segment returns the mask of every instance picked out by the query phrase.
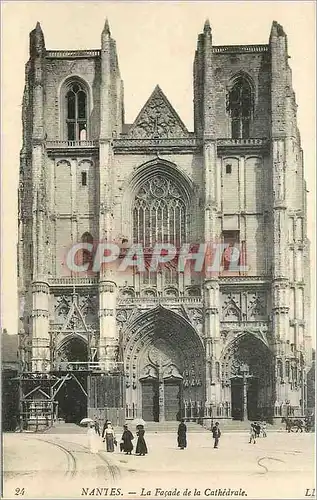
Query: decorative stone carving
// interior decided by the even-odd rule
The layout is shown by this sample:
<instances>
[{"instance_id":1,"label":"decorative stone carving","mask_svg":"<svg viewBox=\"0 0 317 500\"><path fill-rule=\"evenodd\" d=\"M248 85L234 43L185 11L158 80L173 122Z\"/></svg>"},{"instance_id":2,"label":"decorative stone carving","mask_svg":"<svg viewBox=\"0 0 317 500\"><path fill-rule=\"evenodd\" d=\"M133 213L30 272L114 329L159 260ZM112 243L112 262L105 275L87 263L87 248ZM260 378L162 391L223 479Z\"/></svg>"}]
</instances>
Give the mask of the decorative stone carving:
<instances>
[{"instance_id":1,"label":"decorative stone carving","mask_svg":"<svg viewBox=\"0 0 317 500\"><path fill-rule=\"evenodd\" d=\"M199 286L190 286L186 287L186 295L192 297L200 297L201 295L201 290Z\"/></svg>"},{"instance_id":2,"label":"decorative stone carving","mask_svg":"<svg viewBox=\"0 0 317 500\"><path fill-rule=\"evenodd\" d=\"M163 375L163 379L181 379L183 378L175 364L169 364L164 370Z\"/></svg>"},{"instance_id":3,"label":"decorative stone carving","mask_svg":"<svg viewBox=\"0 0 317 500\"><path fill-rule=\"evenodd\" d=\"M265 293L256 292L258 293L250 294L248 296L248 319L259 319L265 317L267 314L266 301L266 297Z\"/></svg>"},{"instance_id":4,"label":"decorative stone carving","mask_svg":"<svg viewBox=\"0 0 317 500\"><path fill-rule=\"evenodd\" d=\"M73 297L73 302L70 309L65 322L63 326L62 327L62 331L70 331L68 330L75 331L73 330L86 332L89 330L88 329L83 316L78 306L77 301L77 297L75 294Z\"/></svg>"},{"instance_id":5,"label":"decorative stone carving","mask_svg":"<svg viewBox=\"0 0 317 500\"><path fill-rule=\"evenodd\" d=\"M145 105L139 114L129 132L129 138L141 139L160 138L168 138L187 137L189 134L185 126L159 87L157 86Z\"/></svg>"},{"instance_id":6,"label":"decorative stone carving","mask_svg":"<svg viewBox=\"0 0 317 500\"><path fill-rule=\"evenodd\" d=\"M56 298L55 311L55 319L57 322L59 317L65 321L70 309L71 305L70 297L61 296Z\"/></svg>"},{"instance_id":7,"label":"decorative stone carving","mask_svg":"<svg viewBox=\"0 0 317 500\"><path fill-rule=\"evenodd\" d=\"M151 365L146 365L148 366L145 366L141 373L140 380L149 379L157 379L158 377L157 369Z\"/></svg>"},{"instance_id":8,"label":"decorative stone carving","mask_svg":"<svg viewBox=\"0 0 317 500\"><path fill-rule=\"evenodd\" d=\"M226 341L228 335L228 331L222 330L220 332L220 337L223 342L227 342Z\"/></svg>"},{"instance_id":9,"label":"decorative stone carving","mask_svg":"<svg viewBox=\"0 0 317 500\"><path fill-rule=\"evenodd\" d=\"M238 305L237 302L237 298L231 294L228 294L225 301L224 302L222 308L222 319L228 321L240 321L241 319L241 309Z\"/></svg>"},{"instance_id":10,"label":"decorative stone carving","mask_svg":"<svg viewBox=\"0 0 317 500\"><path fill-rule=\"evenodd\" d=\"M133 288L131 287L123 287L125 288L121 288L120 293L120 297L131 297L131 298L135 296L135 293Z\"/></svg>"},{"instance_id":11,"label":"decorative stone carving","mask_svg":"<svg viewBox=\"0 0 317 500\"><path fill-rule=\"evenodd\" d=\"M178 296L178 292L177 288L171 287L166 287L164 290L164 296L169 297L176 297Z\"/></svg>"},{"instance_id":12,"label":"decorative stone carving","mask_svg":"<svg viewBox=\"0 0 317 500\"><path fill-rule=\"evenodd\" d=\"M202 333L203 327L203 313L202 309L194 308L189 308L187 311L190 321L200 334Z\"/></svg>"},{"instance_id":13,"label":"decorative stone carving","mask_svg":"<svg viewBox=\"0 0 317 500\"><path fill-rule=\"evenodd\" d=\"M100 293L114 293L115 291L115 284L111 282L100 282L99 287Z\"/></svg>"},{"instance_id":14,"label":"decorative stone carving","mask_svg":"<svg viewBox=\"0 0 317 500\"><path fill-rule=\"evenodd\" d=\"M49 316L49 314L47 310L37 309L35 310L33 310L31 314L31 317L43 317L48 318Z\"/></svg>"},{"instance_id":15,"label":"decorative stone carving","mask_svg":"<svg viewBox=\"0 0 317 500\"><path fill-rule=\"evenodd\" d=\"M114 310L112 309L108 309L109 308L105 309L100 309L98 315L99 313L99 317L112 316L114 316Z\"/></svg>"},{"instance_id":16,"label":"decorative stone carving","mask_svg":"<svg viewBox=\"0 0 317 500\"><path fill-rule=\"evenodd\" d=\"M162 366L166 365L171 362L171 360L169 356L164 352L160 349L154 345L150 350L148 354L149 359L153 364L158 366Z\"/></svg>"}]
</instances>

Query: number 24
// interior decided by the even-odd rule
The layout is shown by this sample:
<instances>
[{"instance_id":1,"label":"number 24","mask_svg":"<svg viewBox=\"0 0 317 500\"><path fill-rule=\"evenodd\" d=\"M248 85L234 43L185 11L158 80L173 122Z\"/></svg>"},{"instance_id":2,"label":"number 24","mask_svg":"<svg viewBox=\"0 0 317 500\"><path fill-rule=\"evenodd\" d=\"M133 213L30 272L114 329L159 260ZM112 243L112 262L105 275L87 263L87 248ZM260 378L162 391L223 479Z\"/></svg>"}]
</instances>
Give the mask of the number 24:
<instances>
[{"instance_id":1,"label":"number 24","mask_svg":"<svg viewBox=\"0 0 317 500\"><path fill-rule=\"evenodd\" d=\"M19 496L23 496L25 492L25 489L23 488L16 488L15 491L15 495L17 496L21 495Z\"/></svg>"}]
</instances>

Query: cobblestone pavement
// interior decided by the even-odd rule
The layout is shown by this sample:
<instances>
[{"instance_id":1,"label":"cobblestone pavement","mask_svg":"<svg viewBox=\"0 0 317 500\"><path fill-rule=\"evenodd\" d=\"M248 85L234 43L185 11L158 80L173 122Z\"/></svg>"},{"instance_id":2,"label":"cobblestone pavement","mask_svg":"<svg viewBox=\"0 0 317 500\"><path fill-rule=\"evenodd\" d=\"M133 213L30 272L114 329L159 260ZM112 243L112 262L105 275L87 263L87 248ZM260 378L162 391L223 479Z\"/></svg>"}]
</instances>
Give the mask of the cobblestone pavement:
<instances>
[{"instance_id":1,"label":"cobblestone pavement","mask_svg":"<svg viewBox=\"0 0 317 500\"><path fill-rule=\"evenodd\" d=\"M252 498L307 498L315 484L314 463L314 434L284 433L272 432L265 438L259 438L255 444L249 444L248 432L223 433L219 449L213 449L212 434L196 432L188 435L188 449L179 451L176 446L176 435L169 433L146 433L149 454L144 457L128 456L118 453L105 453L101 440L98 454L89 453L87 438L85 434L5 434L3 450L4 458L4 498L82 498L86 496L99 496L105 498L206 498L218 496L223 498L245 496Z\"/></svg>"}]
</instances>

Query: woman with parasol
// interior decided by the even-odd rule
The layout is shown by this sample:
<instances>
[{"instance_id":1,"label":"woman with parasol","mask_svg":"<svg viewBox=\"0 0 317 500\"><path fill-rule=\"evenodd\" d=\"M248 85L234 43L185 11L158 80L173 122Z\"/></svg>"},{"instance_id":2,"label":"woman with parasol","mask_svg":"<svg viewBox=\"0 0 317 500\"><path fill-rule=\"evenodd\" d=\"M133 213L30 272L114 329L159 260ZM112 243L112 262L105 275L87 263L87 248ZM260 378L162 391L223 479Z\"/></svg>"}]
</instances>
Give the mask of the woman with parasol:
<instances>
[{"instance_id":1,"label":"woman with parasol","mask_svg":"<svg viewBox=\"0 0 317 500\"><path fill-rule=\"evenodd\" d=\"M87 425L88 427L87 432L88 442L89 448L91 453L98 453L99 449L99 436L96 428L95 421L89 418L85 418L79 423L82 425Z\"/></svg>"}]
</instances>

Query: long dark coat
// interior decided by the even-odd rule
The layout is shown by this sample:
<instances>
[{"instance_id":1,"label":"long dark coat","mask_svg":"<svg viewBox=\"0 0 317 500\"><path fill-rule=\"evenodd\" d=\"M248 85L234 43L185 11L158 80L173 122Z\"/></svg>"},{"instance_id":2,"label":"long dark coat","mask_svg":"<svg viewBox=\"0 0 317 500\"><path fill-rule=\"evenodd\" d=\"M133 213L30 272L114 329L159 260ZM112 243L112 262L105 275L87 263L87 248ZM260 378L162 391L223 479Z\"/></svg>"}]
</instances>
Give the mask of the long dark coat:
<instances>
[{"instance_id":1,"label":"long dark coat","mask_svg":"<svg viewBox=\"0 0 317 500\"><path fill-rule=\"evenodd\" d=\"M178 442L178 447L181 448L186 448L187 446L187 440L186 436L187 428L185 424L183 422L179 424L178 429L178 434L177 438Z\"/></svg>"},{"instance_id":2,"label":"long dark coat","mask_svg":"<svg viewBox=\"0 0 317 500\"><path fill-rule=\"evenodd\" d=\"M123 441L122 446L122 450L125 452L129 453L133 450L133 446L132 441L134 438L134 437L130 430L126 429L123 433L122 436L121 441Z\"/></svg>"},{"instance_id":3,"label":"long dark coat","mask_svg":"<svg viewBox=\"0 0 317 500\"><path fill-rule=\"evenodd\" d=\"M144 437L145 432L144 429L139 429L137 432L138 439L137 441L136 450L136 454L143 455L147 453L148 453L147 446Z\"/></svg>"}]
</instances>

